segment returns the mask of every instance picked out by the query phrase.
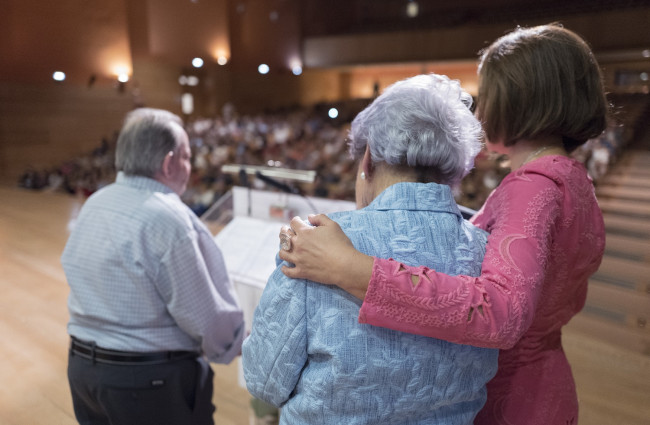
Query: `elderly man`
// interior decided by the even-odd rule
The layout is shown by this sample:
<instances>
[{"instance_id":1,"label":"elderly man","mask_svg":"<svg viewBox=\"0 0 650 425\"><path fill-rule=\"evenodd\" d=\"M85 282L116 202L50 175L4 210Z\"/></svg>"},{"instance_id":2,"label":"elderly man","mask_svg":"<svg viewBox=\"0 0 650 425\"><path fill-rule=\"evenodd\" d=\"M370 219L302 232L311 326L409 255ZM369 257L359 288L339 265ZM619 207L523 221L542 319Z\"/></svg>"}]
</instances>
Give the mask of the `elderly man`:
<instances>
[{"instance_id":1,"label":"elderly man","mask_svg":"<svg viewBox=\"0 0 650 425\"><path fill-rule=\"evenodd\" d=\"M228 363L239 354L244 333L243 315L226 272L222 256L209 231L179 198L186 188L191 169L191 153L187 136L178 117L167 111L144 108L131 112L127 117L117 143L116 157L117 181L91 196L84 205L62 255L62 264L70 287L68 331L71 337L68 374L76 418L82 424L184 424L213 424L212 383L213 374L208 362Z\"/></svg>"}]
</instances>

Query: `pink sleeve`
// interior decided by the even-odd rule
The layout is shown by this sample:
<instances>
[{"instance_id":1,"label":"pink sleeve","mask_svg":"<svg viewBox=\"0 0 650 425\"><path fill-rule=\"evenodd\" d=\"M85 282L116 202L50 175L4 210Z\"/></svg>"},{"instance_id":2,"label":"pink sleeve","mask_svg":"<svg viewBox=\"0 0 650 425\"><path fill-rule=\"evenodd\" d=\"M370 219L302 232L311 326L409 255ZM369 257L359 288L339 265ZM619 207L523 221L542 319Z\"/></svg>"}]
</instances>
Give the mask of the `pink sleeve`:
<instances>
[{"instance_id":1,"label":"pink sleeve","mask_svg":"<svg viewBox=\"0 0 650 425\"><path fill-rule=\"evenodd\" d=\"M481 277L449 276L424 267L410 267L393 260L375 258L372 277L359 316L359 322L410 333L433 337L456 343L503 349L511 348L530 326L542 287L552 234L563 196L555 183L547 177L535 174L517 174L502 182L473 220L480 227L490 232Z\"/></svg>"}]
</instances>

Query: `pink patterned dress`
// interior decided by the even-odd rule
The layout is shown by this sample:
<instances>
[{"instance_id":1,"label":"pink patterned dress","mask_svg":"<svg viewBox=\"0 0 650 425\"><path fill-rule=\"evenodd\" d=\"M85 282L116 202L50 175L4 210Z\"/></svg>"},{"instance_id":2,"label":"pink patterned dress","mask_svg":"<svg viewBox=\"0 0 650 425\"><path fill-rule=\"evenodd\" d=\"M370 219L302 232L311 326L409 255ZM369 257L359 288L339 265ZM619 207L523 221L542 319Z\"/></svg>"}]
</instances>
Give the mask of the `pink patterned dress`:
<instances>
[{"instance_id":1,"label":"pink patterned dress","mask_svg":"<svg viewBox=\"0 0 650 425\"><path fill-rule=\"evenodd\" d=\"M539 424L577 425L578 402L571 370L561 344L561 327L583 308L586 296L588 279L599 267L605 247L604 223L591 180L580 162L563 156L548 155L526 164L506 177L472 220L474 224L490 232L481 277L449 276L424 267L409 267L392 260L375 259L372 278L359 317L360 322L463 344L501 349L497 375L488 385L488 400L476 419L476 424L534 425Z\"/></svg>"}]
</instances>

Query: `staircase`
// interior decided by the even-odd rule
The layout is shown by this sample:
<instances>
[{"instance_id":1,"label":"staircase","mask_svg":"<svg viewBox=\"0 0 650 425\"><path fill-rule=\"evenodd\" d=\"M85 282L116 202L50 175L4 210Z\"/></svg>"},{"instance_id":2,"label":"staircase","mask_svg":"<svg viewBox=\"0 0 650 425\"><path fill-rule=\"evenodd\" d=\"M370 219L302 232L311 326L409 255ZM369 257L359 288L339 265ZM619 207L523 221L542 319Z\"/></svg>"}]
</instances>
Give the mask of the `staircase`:
<instances>
[{"instance_id":1,"label":"staircase","mask_svg":"<svg viewBox=\"0 0 650 425\"><path fill-rule=\"evenodd\" d=\"M606 229L606 243L605 254L600 268L590 279L586 305L581 313L571 321L570 327L593 338L639 353L650 356L650 131L645 131L640 140L623 152L621 158L612 166L607 175L597 183L596 192L604 217Z\"/></svg>"}]
</instances>

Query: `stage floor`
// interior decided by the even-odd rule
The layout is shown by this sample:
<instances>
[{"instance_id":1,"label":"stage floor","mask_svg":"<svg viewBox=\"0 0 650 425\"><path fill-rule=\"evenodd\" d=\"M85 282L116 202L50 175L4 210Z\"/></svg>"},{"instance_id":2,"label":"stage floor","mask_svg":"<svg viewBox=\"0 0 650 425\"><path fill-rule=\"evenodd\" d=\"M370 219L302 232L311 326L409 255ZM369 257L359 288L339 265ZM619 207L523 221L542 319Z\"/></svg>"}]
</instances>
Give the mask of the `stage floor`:
<instances>
[{"instance_id":1,"label":"stage floor","mask_svg":"<svg viewBox=\"0 0 650 425\"><path fill-rule=\"evenodd\" d=\"M33 192L7 186L0 186L0 319L0 359L0 425L75 424L66 375L68 337L66 333L68 288L59 260L70 227L84 200L60 193ZM615 338L594 338L594 328L619 333L595 316L581 313L565 330L563 340L577 383L580 402L580 425L644 425L650 422L650 356L640 350L617 343ZM222 425L249 425L250 421L250 395L237 384L237 368L235 362L227 366L215 365L215 423Z\"/></svg>"}]
</instances>

